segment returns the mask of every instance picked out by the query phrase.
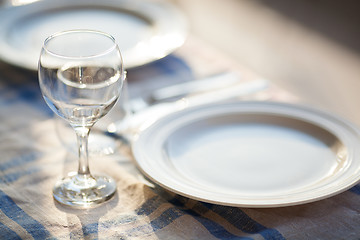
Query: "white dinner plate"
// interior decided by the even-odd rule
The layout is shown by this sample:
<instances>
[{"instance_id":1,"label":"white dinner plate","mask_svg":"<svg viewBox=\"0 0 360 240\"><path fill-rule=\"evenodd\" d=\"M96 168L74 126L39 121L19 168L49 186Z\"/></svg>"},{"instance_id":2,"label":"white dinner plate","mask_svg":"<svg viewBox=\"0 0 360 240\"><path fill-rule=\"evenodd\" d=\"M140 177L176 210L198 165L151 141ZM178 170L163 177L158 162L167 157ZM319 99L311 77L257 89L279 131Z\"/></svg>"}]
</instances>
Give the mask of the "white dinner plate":
<instances>
[{"instance_id":1,"label":"white dinner plate","mask_svg":"<svg viewBox=\"0 0 360 240\"><path fill-rule=\"evenodd\" d=\"M166 189L187 197L215 204L244 207L275 207L302 204L330 197L354 186L360 180L360 134L358 129L348 122L331 114L296 105L267 102L234 102L190 108L171 114L154 123L139 134L132 144L132 150L139 169L149 178Z\"/></svg>"},{"instance_id":2,"label":"white dinner plate","mask_svg":"<svg viewBox=\"0 0 360 240\"><path fill-rule=\"evenodd\" d=\"M114 36L122 52L126 68L136 67L164 57L183 44L185 40L187 27L183 14L170 4L165 3L134 0L63 0L59 1L45 0L22 6L3 8L0 12L0 58L4 61L22 68L36 70L39 55L42 44L46 37L56 32L72 29L92 29L106 32Z\"/></svg>"}]
</instances>

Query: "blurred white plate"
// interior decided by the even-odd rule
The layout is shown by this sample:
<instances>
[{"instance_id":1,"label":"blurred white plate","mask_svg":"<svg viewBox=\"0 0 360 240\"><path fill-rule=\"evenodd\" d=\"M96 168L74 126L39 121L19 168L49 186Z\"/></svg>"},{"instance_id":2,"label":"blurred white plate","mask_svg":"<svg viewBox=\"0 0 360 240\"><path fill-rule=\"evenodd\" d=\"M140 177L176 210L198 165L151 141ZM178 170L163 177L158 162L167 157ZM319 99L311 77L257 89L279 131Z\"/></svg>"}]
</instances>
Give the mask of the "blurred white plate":
<instances>
[{"instance_id":1,"label":"blurred white plate","mask_svg":"<svg viewBox=\"0 0 360 240\"><path fill-rule=\"evenodd\" d=\"M91 29L103 31L109 33L115 37L122 52L126 68L136 67L164 57L183 44L186 36L186 22L184 16L173 6L165 3L133 0L69 0L55 1L45 0L22 6L2 8L0 12L0 58L4 61L22 68L36 70L39 53L44 39L55 32L72 29Z\"/></svg>"},{"instance_id":2,"label":"blurred white plate","mask_svg":"<svg viewBox=\"0 0 360 240\"><path fill-rule=\"evenodd\" d=\"M299 106L276 103L252 102L237 102L190 108L164 117L139 134L133 143L132 148L136 163L141 171L156 183L171 191L194 199L217 204L242 207L275 207L302 204L326 198L346 190L356 184L360 178L360 133L353 125L335 116Z\"/></svg>"}]
</instances>

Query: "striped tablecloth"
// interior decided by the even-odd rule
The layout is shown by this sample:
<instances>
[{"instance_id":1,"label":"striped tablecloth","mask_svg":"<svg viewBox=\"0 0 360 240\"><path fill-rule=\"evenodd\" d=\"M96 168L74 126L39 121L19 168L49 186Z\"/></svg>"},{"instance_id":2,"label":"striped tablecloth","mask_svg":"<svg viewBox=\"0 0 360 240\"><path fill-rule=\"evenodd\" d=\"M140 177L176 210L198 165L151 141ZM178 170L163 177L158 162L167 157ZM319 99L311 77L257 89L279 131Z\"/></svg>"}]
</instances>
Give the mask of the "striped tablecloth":
<instances>
[{"instance_id":1,"label":"striped tablecloth","mask_svg":"<svg viewBox=\"0 0 360 240\"><path fill-rule=\"evenodd\" d=\"M290 207L257 209L239 208L216 205L200 202L176 195L147 182L136 169L128 145L121 144L114 155L91 155L90 166L93 171L99 171L114 177L117 181L118 189L116 196L108 202L96 208L84 210L76 210L65 207L55 202L52 197L52 187L55 181L67 173L76 169L77 161L75 154L65 148L57 133L56 122L50 109L45 105L38 86L36 73L23 71L1 63L0 69L0 239L360 239L360 185L331 198L309 204ZM217 72L235 69L241 73L244 81L250 81L257 76L218 53L206 47L196 39L190 38L184 46L172 55L151 64L128 71L129 88L131 96L145 95L157 87L193 79ZM293 101L290 95L279 89L271 88L250 98L264 100L269 99L287 101Z\"/></svg>"}]
</instances>

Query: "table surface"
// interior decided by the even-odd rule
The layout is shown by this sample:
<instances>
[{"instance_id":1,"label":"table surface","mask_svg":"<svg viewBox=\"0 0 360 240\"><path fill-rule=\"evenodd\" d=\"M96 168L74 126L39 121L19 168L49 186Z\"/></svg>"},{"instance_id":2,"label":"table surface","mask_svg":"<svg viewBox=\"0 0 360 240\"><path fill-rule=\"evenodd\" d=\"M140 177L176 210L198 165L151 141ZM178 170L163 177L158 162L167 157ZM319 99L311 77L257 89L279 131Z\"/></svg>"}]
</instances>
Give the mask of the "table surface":
<instances>
[{"instance_id":1,"label":"table surface","mask_svg":"<svg viewBox=\"0 0 360 240\"><path fill-rule=\"evenodd\" d=\"M75 210L62 206L53 200L51 193L54 182L77 166L76 154L64 145L59 136L59 121L43 101L37 81L37 73L15 68L4 63L0 64L0 239L360 239L360 184L334 197L312 203L289 207L275 208L238 208L205 203L186 198L167 191L145 179L135 167L129 146L117 138L118 147L116 153L107 155L91 154L90 168L113 176L118 184L117 194L113 199L97 208L82 210ZM159 61L128 71L129 92L131 97L144 96L156 88L184 81L189 81L224 71L236 71L242 76L241 81L249 81L266 76L272 84L267 90L241 99L263 101L270 100L314 105L340 115L358 124L360 119L353 100L358 98L354 87L358 85L354 77L358 72L358 58L345 49L330 43L328 38L312 36L313 31L297 25L295 20L282 22L284 16L260 1L229 1L217 8L219 0L211 0L209 6L204 9L205 0L172 1L183 9L189 18L192 28L190 35L184 46L172 54ZM317 62L321 60L321 64L314 67L307 56L298 46L297 33L308 44L310 52L315 54L310 59ZM282 45L275 36L294 26L298 27ZM270 35L267 26L279 23L279 29L272 29ZM331 76L326 89L320 79ZM337 82L336 77L345 72L350 75ZM209 23L218 30L208 32ZM336 54L339 58L333 59L326 54ZM344 67L337 72L333 64ZM223 37L231 31L232 38ZM244 23L245 19L258 22ZM239 33L233 30L239 26ZM330 59L324 63L321 58ZM332 90L337 92L335 99ZM250 26L260 24L259 28ZM312 79L302 80L304 76Z\"/></svg>"}]
</instances>

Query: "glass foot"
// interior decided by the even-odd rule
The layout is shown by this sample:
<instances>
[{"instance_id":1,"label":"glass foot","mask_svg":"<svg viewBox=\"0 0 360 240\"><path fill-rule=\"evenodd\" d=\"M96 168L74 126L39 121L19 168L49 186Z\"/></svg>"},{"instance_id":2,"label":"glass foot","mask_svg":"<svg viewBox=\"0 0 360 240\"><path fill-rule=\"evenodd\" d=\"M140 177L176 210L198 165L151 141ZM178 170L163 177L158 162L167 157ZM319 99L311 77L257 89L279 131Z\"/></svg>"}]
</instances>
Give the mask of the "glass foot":
<instances>
[{"instance_id":1,"label":"glass foot","mask_svg":"<svg viewBox=\"0 0 360 240\"><path fill-rule=\"evenodd\" d=\"M75 174L69 174L69 176L61 180L56 183L53 189L53 195L56 200L61 203L68 206L80 208L86 208L95 206L108 200L115 194L116 190L116 185L115 181L111 178L107 176L101 176L79 175Z\"/></svg>"}]
</instances>

